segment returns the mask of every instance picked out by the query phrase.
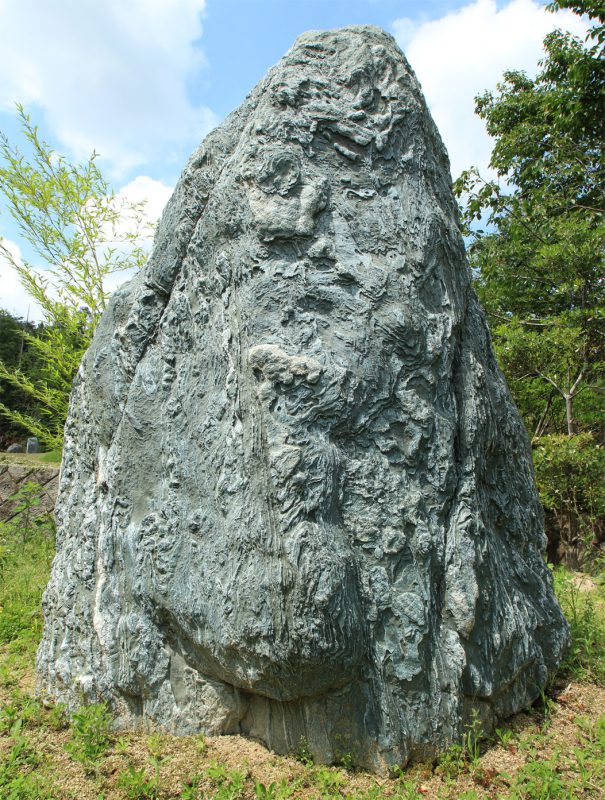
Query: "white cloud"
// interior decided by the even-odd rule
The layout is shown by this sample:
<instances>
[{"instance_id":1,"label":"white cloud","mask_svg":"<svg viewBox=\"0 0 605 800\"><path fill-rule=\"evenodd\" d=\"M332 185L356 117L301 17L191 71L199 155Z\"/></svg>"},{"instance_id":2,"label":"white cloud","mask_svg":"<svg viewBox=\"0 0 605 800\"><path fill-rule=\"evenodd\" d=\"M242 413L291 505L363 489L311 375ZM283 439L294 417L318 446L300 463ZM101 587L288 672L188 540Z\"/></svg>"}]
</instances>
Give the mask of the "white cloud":
<instances>
[{"instance_id":1,"label":"white cloud","mask_svg":"<svg viewBox=\"0 0 605 800\"><path fill-rule=\"evenodd\" d=\"M17 272L10 264L4 255L0 252L0 307L14 315L37 322L42 321L43 315L41 308L32 299L20 283ZM2 243L18 263L22 263L22 255L19 246L11 240L3 238Z\"/></svg>"},{"instance_id":2,"label":"white cloud","mask_svg":"<svg viewBox=\"0 0 605 800\"><path fill-rule=\"evenodd\" d=\"M179 166L187 152L216 124L216 117L209 108L191 103L187 88L188 82L201 76L205 60L198 41L202 34L201 20L206 0L62 0L58 2L41 2L37 0L0 0L0 110L14 111L14 102L39 106L45 113L46 122L65 147L77 158L85 158L95 149L105 158L113 175L123 174L139 165L158 159Z\"/></svg>"},{"instance_id":3,"label":"white cloud","mask_svg":"<svg viewBox=\"0 0 605 800\"><path fill-rule=\"evenodd\" d=\"M134 203L145 202L144 210L146 220L151 224L155 225L158 221L165 206L173 191L173 187L168 186L162 182L145 175L140 175L123 187L117 195L130 203Z\"/></svg>"},{"instance_id":4,"label":"white cloud","mask_svg":"<svg viewBox=\"0 0 605 800\"><path fill-rule=\"evenodd\" d=\"M142 223L150 228L154 228L158 222L165 206L173 192L173 188L148 176L141 175L137 177L121 189L117 196L118 202L122 200L129 204L144 203ZM110 275L105 283L108 292L112 292L133 276L136 270L132 269ZM124 237L129 231L134 233L135 227L134 221L125 214L121 219L117 232L119 236ZM140 243L144 249L151 253L153 240L151 235Z\"/></svg>"},{"instance_id":5,"label":"white cloud","mask_svg":"<svg viewBox=\"0 0 605 800\"><path fill-rule=\"evenodd\" d=\"M587 26L571 12L547 13L542 4L528 0L513 0L499 10L495 0L478 0L436 20L418 22L407 18L396 20L393 25L397 41L406 54L421 84L433 116L448 150L454 179L464 169L476 164L485 175L493 143L485 132L484 124L474 113L474 97L486 90L494 89L505 70L521 69L535 75L538 60L542 57L542 40L547 33L557 27L569 30L577 35L584 35Z\"/></svg>"},{"instance_id":6,"label":"white cloud","mask_svg":"<svg viewBox=\"0 0 605 800\"><path fill-rule=\"evenodd\" d=\"M140 175L124 186L114 195L113 206L118 216L116 221L108 222L103 228L102 234L108 245L125 253L131 249L129 242L135 236L138 245L149 251L152 245L153 233L165 206L172 193L173 188L146 175Z\"/></svg>"}]
</instances>

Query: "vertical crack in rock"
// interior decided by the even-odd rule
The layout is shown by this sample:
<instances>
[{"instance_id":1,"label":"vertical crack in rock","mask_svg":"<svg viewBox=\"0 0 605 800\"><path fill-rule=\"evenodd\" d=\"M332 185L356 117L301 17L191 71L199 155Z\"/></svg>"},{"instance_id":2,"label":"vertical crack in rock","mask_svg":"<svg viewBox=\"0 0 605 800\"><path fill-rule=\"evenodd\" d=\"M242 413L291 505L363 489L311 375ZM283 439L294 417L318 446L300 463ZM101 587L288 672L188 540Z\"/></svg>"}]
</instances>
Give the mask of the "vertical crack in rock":
<instances>
[{"instance_id":1,"label":"vertical crack in rock","mask_svg":"<svg viewBox=\"0 0 605 800\"><path fill-rule=\"evenodd\" d=\"M458 739L474 709L487 728L533 700L559 662L569 636L542 555L545 543L527 436L492 353L487 327L472 290L451 189L447 156L412 71L391 37L373 27L305 34L228 119L207 137L185 168L157 232L154 251L144 271L114 294L76 379L67 426L58 508L58 552L44 601L45 629L38 657L39 689L69 704L108 699L121 726L149 720L175 732L245 733L280 752L294 750L303 736L318 759L330 762L349 752L359 764L377 770L436 753Z\"/></svg>"}]
</instances>

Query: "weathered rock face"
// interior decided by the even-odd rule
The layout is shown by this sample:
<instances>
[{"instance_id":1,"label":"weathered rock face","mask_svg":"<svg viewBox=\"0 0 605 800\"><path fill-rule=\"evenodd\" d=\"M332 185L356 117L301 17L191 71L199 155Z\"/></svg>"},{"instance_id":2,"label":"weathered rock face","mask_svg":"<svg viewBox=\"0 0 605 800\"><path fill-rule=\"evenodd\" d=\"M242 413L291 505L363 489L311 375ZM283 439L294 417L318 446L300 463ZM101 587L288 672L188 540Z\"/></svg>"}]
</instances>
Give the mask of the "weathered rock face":
<instances>
[{"instance_id":1,"label":"weathered rock face","mask_svg":"<svg viewBox=\"0 0 605 800\"><path fill-rule=\"evenodd\" d=\"M46 626L38 662L41 688L69 704L108 697L123 725L147 719L177 732L246 733L281 751L295 749L302 736L318 758L329 761L347 753L373 769L433 753L457 739L474 708L488 725L533 700L560 659L568 635L541 553L545 543L526 434L494 359L484 318L473 295L450 186L447 157L413 74L391 36L367 27L305 34L244 102L194 153L161 220L153 255L142 273L113 296L78 376L71 403L57 515L60 525L57 557L45 599Z\"/></svg>"}]
</instances>

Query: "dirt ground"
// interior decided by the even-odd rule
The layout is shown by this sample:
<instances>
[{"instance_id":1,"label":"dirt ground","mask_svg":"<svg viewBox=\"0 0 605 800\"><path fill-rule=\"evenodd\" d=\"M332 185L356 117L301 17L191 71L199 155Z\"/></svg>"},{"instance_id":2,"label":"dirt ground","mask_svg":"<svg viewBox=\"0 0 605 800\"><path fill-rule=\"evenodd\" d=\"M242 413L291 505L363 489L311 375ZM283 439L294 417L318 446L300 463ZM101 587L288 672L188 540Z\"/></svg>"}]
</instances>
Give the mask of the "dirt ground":
<instances>
[{"instance_id":1,"label":"dirt ground","mask_svg":"<svg viewBox=\"0 0 605 800\"><path fill-rule=\"evenodd\" d=\"M362 772L302 763L294 757L276 755L259 743L237 736L209 737L176 737L164 734L150 737L149 733L133 732L115 735L101 761L88 769L69 755L65 748L72 736L70 729L55 730L47 724L27 724L23 729L32 747L40 756L37 771L54 793L47 796L70 800L94 800L132 797L181 798L189 785L199 782L199 798L358 798L378 800L382 798L506 798L515 775L530 759L548 761L583 745L590 722L605 715L605 688L574 683L561 688L548 707L516 715L503 725L498 734L482 744L480 758L457 769L427 764L416 765L394 777L379 777ZM120 785L120 777L129 770L139 771L149 784L143 793L129 793ZM580 798L605 798L604 784L597 770L594 780L587 777ZM0 735L0 757L8 758L14 740L6 731ZM19 683L19 690L30 693L34 688L34 673L28 672ZM229 794L228 790L234 771L240 774L242 788ZM0 690L0 703L9 705L14 688ZM520 797L568 797L573 795L527 793ZM257 783L274 794L263 795ZM568 767L561 761L562 775Z\"/></svg>"}]
</instances>

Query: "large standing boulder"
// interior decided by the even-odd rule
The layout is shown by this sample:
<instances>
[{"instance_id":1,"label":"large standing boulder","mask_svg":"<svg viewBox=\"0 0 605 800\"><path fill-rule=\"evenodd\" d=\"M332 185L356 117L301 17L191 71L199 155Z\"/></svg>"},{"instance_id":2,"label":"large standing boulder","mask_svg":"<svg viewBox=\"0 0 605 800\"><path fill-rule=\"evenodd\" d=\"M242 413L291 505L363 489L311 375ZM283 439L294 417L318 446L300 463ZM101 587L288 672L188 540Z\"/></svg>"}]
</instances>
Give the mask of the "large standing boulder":
<instances>
[{"instance_id":1,"label":"large standing boulder","mask_svg":"<svg viewBox=\"0 0 605 800\"><path fill-rule=\"evenodd\" d=\"M153 254L143 272L114 294L76 379L66 433L58 514L58 553L45 597L45 629L38 660L41 689L71 705L108 698L121 725L146 720L176 732L248 733L280 752L295 749L302 738L321 761L347 754L373 769L434 753L457 739L475 709L486 727L533 701L559 662L568 634L542 554L546 542L526 434L494 358L484 317L473 294L451 190L447 156L410 67L390 36L373 27L304 34L231 116L205 139L188 163L159 225Z\"/></svg>"}]
</instances>

